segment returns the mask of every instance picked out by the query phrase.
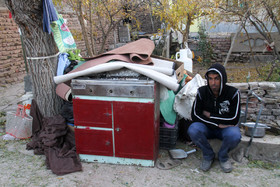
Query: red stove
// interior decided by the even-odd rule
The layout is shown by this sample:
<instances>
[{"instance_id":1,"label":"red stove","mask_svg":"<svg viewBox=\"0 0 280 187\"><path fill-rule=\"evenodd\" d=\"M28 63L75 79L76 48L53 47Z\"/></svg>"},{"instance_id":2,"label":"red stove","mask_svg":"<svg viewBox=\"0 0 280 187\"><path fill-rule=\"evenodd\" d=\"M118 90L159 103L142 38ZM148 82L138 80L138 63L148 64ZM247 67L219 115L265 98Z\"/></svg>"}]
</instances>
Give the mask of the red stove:
<instances>
[{"instance_id":1,"label":"red stove","mask_svg":"<svg viewBox=\"0 0 280 187\"><path fill-rule=\"evenodd\" d=\"M112 77L108 78L89 78L73 79L71 83L71 87L73 95L73 103L75 130L76 148L81 160L89 162L96 162L148 166L154 166L156 160L158 155L159 143L159 118L160 114L159 105L159 84L152 80L145 77L129 78Z\"/></svg>"}]
</instances>

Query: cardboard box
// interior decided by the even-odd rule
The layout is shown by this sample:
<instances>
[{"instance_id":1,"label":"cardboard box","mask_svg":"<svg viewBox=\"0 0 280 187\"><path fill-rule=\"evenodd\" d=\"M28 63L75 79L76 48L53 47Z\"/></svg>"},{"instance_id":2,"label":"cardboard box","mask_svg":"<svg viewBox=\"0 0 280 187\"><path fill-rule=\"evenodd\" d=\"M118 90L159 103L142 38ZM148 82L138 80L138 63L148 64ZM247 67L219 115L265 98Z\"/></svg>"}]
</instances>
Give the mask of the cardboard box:
<instances>
[{"instance_id":1,"label":"cardboard box","mask_svg":"<svg viewBox=\"0 0 280 187\"><path fill-rule=\"evenodd\" d=\"M184 73L186 70L184 68L184 64L183 62L175 61L177 60L161 57L162 56L151 55L152 58L156 58L164 60L171 61L175 63L175 71L178 82L179 82L183 79L184 75ZM190 75L188 71L187 73Z\"/></svg>"}]
</instances>

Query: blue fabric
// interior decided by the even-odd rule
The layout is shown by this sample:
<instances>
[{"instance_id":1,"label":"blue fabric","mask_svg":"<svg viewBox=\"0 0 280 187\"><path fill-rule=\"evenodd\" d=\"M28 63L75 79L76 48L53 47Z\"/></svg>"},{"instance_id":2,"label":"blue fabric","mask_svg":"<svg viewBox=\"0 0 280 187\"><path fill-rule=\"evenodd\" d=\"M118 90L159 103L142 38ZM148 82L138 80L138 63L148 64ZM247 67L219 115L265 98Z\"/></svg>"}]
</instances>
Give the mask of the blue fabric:
<instances>
[{"instance_id":1,"label":"blue fabric","mask_svg":"<svg viewBox=\"0 0 280 187\"><path fill-rule=\"evenodd\" d=\"M69 54L67 53L60 53L59 55L59 59L57 69L57 76L65 74L64 73L64 71L71 63L68 58Z\"/></svg>"},{"instance_id":2,"label":"blue fabric","mask_svg":"<svg viewBox=\"0 0 280 187\"><path fill-rule=\"evenodd\" d=\"M72 123L68 123L67 121L67 125L73 126L74 128L74 124Z\"/></svg>"},{"instance_id":3,"label":"blue fabric","mask_svg":"<svg viewBox=\"0 0 280 187\"><path fill-rule=\"evenodd\" d=\"M215 158L215 154L211 146L208 141L208 139L212 139L216 138L222 140L222 144L219 151L218 155L218 159L222 162L224 162L228 160L229 156L228 157L228 152L233 149L238 145L241 140L241 135L240 130L238 126L233 126L225 128L210 129L204 124L200 122L195 122L191 124L191 125L188 129L188 133L192 141L201 149L203 154L203 158L206 160L211 160Z\"/></svg>"},{"instance_id":4,"label":"blue fabric","mask_svg":"<svg viewBox=\"0 0 280 187\"><path fill-rule=\"evenodd\" d=\"M55 8L53 4L52 0L43 0L43 31L48 33L49 35L51 32L50 24L54 21L57 21L58 19L57 12L56 14Z\"/></svg>"}]
</instances>

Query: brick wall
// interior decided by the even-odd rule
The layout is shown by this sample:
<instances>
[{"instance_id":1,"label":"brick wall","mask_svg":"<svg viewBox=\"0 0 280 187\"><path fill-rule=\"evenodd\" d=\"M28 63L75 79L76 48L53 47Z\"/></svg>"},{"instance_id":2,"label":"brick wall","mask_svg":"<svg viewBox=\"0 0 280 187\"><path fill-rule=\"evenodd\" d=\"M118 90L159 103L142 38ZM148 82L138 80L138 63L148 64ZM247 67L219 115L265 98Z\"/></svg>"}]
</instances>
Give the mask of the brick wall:
<instances>
[{"instance_id":1,"label":"brick wall","mask_svg":"<svg viewBox=\"0 0 280 187\"><path fill-rule=\"evenodd\" d=\"M1 8L0 9L0 86L3 86L7 84L10 84L22 81L25 74L25 64L24 62L22 50L20 37L16 23L11 19L9 17L9 13L7 9Z\"/></svg>"}]
</instances>

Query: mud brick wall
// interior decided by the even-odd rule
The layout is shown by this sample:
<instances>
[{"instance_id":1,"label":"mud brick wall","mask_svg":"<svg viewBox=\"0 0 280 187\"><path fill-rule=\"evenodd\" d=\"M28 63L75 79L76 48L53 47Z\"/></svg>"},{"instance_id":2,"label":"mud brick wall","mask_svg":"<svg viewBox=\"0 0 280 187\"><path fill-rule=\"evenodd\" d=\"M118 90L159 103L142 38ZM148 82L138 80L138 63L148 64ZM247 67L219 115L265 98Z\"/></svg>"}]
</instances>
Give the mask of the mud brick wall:
<instances>
[{"instance_id":1,"label":"mud brick wall","mask_svg":"<svg viewBox=\"0 0 280 187\"><path fill-rule=\"evenodd\" d=\"M4 86L7 84L12 84L22 82L25 75L26 75L24 57L23 55L21 42L19 33L18 28L16 24L13 19L9 18L9 10L3 7L0 7L0 86ZM62 14L63 18L67 20L67 25L71 32L75 40L78 49L80 49L82 56L87 56L86 49L79 22L77 16L73 12L67 11L59 11L60 14ZM112 33L108 39L105 46L105 50L109 50L109 45L114 44L114 37ZM96 41L96 45L97 53L100 48L101 42L101 38L102 34L97 32L98 36Z\"/></svg>"},{"instance_id":2,"label":"mud brick wall","mask_svg":"<svg viewBox=\"0 0 280 187\"><path fill-rule=\"evenodd\" d=\"M231 35L229 34L227 35L211 35L208 40L211 43L214 55L213 59L212 60L213 64L215 62L221 63L225 62L226 57L231 45ZM250 54L246 52L232 52L228 60L228 62L237 62L244 63L249 61Z\"/></svg>"},{"instance_id":3,"label":"mud brick wall","mask_svg":"<svg viewBox=\"0 0 280 187\"><path fill-rule=\"evenodd\" d=\"M241 102L242 110L244 110L245 111L248 92L250 90L252 90L264 101L263 104L264 107L261 113L260 122L264 123L270 126L276 127L276 128L280 129L280 82L251 82L247 83L232 83L228 84L231 85L239 89L241 93ZM248 105L248 110L247 121L256 121L258 113L259 113L260 109L262 103L258 101L258 99L257 98L252 96L249 100Z\"/></svg>"},{"instance_id":4,"label":"mud brick wall","mask_svg":"<svg viewBox=\"0 0 280 187\"><path fill-rule=\"evenodd\" d=\"M20 37L16 23L11 19L9 17L9 11L6 9L0 7L0 86L4 86L7 84L12 84L14 83L23 81L23 78L25 74L25 65L22 50L21 42Z\"/></svg>"},{"instance_id":5,"label":"mud brick wall","mask_svg":"<svg viewBox=\"0 0 280 187\"><path fill-rule=\"evenodd\" d=\"M230 50L232 34L230 33L228 34L213 34L208 36L208 40L210 43L212 47L214 56L211 61L213 63L217 62L218 63L224 63L227 56L228 51ZM242 49L242 47L239 47L240 51L235 50L234 52L233 50L228 60L228 62L234 62L245 63L250 62L251 57L251 53ZM257 61L267 61L273 59L271 52L266 52L254 51L254 59ZM189 44L190 49L195 52L195 56L200 56L201 51L198 51L198 41L190 41ZM238 46L239 44L234 43L236 44L233 46ZM265 48L263 45L263 49Z\"/></svg>"},{"instance_id":6,"label":"mud brick wall","mask_svg":"<svg viewBox=\"0 0 280 187\"><path fill-rule=\"evenodd\" d=\"M213 34L209 36L208 41L211 43L214 55L212 62L218 62L220 63L225 62L226 57L231 45L233 34L231 33L227 33L229 34ZM233 62L246 63L253 59L252 58L251 53L249 47L246 45L242 45L241 46L239 35L236 40L231 54L228 60L228 62ZM265 45L262 45L258 46L254 46L252 50L253 50L254 54L254 60L262 62L271 61L274 59L272 52L266 51L264 51L265 47ZM259 34L253 33L251 33L250 37L260 38ZM274 36L275 40L276 41L280 40L275 36L275 33L271 33L271 35Z\"/></svg>"}]
</instances>

